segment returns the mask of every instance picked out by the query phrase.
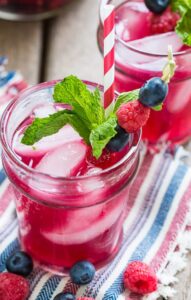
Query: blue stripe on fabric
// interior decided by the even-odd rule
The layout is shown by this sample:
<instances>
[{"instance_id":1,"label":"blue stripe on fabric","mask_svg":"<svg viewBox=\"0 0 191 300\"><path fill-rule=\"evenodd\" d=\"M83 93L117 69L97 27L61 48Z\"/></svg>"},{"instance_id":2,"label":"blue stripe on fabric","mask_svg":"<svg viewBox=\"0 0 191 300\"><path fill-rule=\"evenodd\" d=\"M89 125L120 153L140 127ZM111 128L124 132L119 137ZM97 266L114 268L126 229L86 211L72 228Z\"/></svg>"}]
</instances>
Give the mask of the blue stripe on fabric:
<instances>
[{"instance_id":1,"label":"blue stripe on fabric","mask_svg":"<svg viewBox=\"0 0 191 300\"><path fill-rule=\"evenodd\" d=\"M0 256L0 272L3 272L5 269L5 265L6 261L10 255L11 255L16 251L20 249L20 247L18 239L15 239L12 243L11 242L5 250L4 250Z\"/></svg>"},{"instance_id":2,"label":"blue stripe on fabric","mask_svg":"<svg viewBox=\"0 0 191 300\"><path fill-rule=\"evenodd\" d=\"M1 77L0 75L0 87L3 87L5 85L15 76L16 72L14 71L9 71L11 72L7 72L6 76Z\"/></svg>"},{"instance_id":3,"label":"blue stripe on fabric","mask_svg":"<svg viewBox=\"0 0 191 300\"><path fill-rule=\"evenodd\" d=\"M0 231L0 242L2 242L12 231L17 225L18 221L16 217L16 212L15 210L14 219L11 215L10 221L8 224L7 222L6 229L3 228L2 230L4 231Z\"/></svg>"},{"instance_id":4,"label":"blue stripe on fabric","mask_svg":"<svg viewBox=\"0 0 191 300\"><path fill-rule=\"evenodd\" d=\"M36 299L37 300L47 300L51 299L52 296L55 290L60 282L62 278L59 276L53 275L55 276L53 276L47 280L47 282L45 283L38 296Z\"/></svg>"},{"instance_id":5,"label":"blue stripe on fabric","mask_svg":"<svg viewBox=\"0 0 191 300\"><path fill-rule=\"evenodd\" d=\"M7 61L7 57L5 56L0 56L0 65L2 65L6 63Z\"/></svg>"},{"instance_id":6,"label":"blue stripe on fabric","mask_svg":"<svg viewBox=\"0 0 191 300\"><path fill-rule=\"evenodd\" d=\"M0 183L1 185L6 178L6 175L4 170L2 168L0 171Z\"/></svg>"},{"instance_id":7,"label":"blue stripe on fabric","mask_svg":"<svg viewBox=\"0 0 191 300\"><path fill-rule=\"evenodd\" d=\"M38 267L36 267L33 271L28 277L28 278L30 285L30 291L28 296L29 300L31 295L32 295L33 291L37 285L38 283L41 279L46 273L47 272L43 270Z\"/></svg>"},{"instance_id":8,"label":"blue stripe on fabric","mask_svg":"<svg viewBox=\"0 0 191 300\"><path fill-rule=\"evenodd\" d=\"M171 206L175 195L183 179L187 172L188 168L183 165L178 166L165 194L157 215L151 228L146 236L136 249L131 257L129 261L139 260L143 260L143 259L147 254L149 250L157 238L163 226ZM123 284L123 271L106 292L102 300L116 300L120 294L124 291Z\"/></svg>"}]
</instances>

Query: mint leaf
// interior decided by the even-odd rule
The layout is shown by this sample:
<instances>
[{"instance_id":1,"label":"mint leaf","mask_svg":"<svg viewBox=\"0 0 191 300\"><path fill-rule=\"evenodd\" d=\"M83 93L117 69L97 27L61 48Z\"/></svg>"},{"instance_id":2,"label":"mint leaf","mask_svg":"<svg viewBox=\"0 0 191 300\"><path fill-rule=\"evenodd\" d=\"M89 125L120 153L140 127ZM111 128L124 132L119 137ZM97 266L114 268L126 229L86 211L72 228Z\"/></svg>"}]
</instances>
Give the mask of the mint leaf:
<instances>
[{"instance_id":1,"label":"mint leaf","mask_svg":"<svg viewBox=\"0 0 191 300\"><path fill-rule=\"evenodd\" d=\"M191 6L191 1L189 0L171 0L171 7L173 11L177 12L181 15L183 15Z\"/></svg>"},{"instance_id":2,"label":"mint leaf","mask_svg":"<svg viewBox=\"0 0 191 300\"><path fill-rule=\"evenodd\" d=\"M183 43L189 46L191 46L191 26L190 28L191 20L191 0L171 0L171 6L172 10L179 13L181 17L177 24L176 28L175 29L176 33L182 38Z\"/></svg>"},{"instance_id":3,"label":"mint leaf","mask_svg":"<svg viewBox=\"0 0 191 300\"><path fill-rule=\"evenodd\" d=\"M90 92L86 85L79 79L72 75L67 77L61 82L55 86L54 93L53 97L56 102L68 104L72 106L72 110L86 125L91 131L95 124L97 125L101 124L104 120L104 109L102 105L99 90L96 88L94 92Z\"/></svg>"},{"instance_id":4,"label":"mint leaf","mask_svg":"<svg viewBox=\"0 0 191 300\"><path fill-rule=\"evenodd\" d=\"M28 145L32 145L36 142L43 138L43 137L51 135L58 132L60 128L62 128L66 123L65 119L63 117L63 112L65 111L60 111L54 114L53 114L48 117L40 119L41 118L36 118L31 125L27 128L21 141L24 144Z\"/></svg>"},{"instance_id":5,"label":"mint leaf","mask_svg":"<svg viewBox=\"0 0 191 300\"><path fill-rule=\"evenodd\" d=\"M29 145L33 145L44 137L52 135L58 132L61 128L67 124L70 124L80 135L88 144L89 142L89 136L90 132L87 128L83 121L79 120L77 116L72 111L68 110L63 110L49 116L50 117L42 118L36 118L32 124L27 128L21 141L24 144Z\"/></svg>"},{"instance_id":6,"label":"mint leaf","mask_svg":"<svg viewBox=\"0 0 191 300\"><path fill-rule=\"evenodd\" d=\"M67 113L65 113L65 117L66 123L71 125L75 130L82 138L87 143L85 144L90 144L89 139L90 134L90 130L86 127L85 123L80 119L79 119L78 115L77 115L72 111L67 111Z\"/></svg>"},{"instance_id":7,"label":"mint leaf","mask_svg":"<svg viewBox=\"0 0 191 300\"><path fill-rule=\"evenodd\" d=\"M191 46L191 8L186 11L186 12L180 20L177 25L175 31L176 29L176 33L182 38L184 44Z\"/></svg>"},{"instance_id":8,"label":"mint leaf","mask_svg":"<svg viewBox=\"0 0 191 300\"><path fill-rule=\"evenodd\" d=\"M101 124L91 131L90 138L90 142L92 147L93 153L94 156L98 159L102 153L103 150L108 143L116 134L117 133L115 129L117 125L117 119L115 115L113 114L109 116L109 117L105 122Z\"/></svg>"},{"instance_id":9,"label":"mint leaf","mask_svg":"<svg viewBox=\"0 0 191 300\"><path fill-rule=\"evenodd\" d=\"M131 101L137 100L139 97L139 91L141 90L137 89L129 92L127 92L121 93L116 100L114 108L114 112L116 112L120 106L121 104L130 102Z\"/></svg>"}]
</instances>

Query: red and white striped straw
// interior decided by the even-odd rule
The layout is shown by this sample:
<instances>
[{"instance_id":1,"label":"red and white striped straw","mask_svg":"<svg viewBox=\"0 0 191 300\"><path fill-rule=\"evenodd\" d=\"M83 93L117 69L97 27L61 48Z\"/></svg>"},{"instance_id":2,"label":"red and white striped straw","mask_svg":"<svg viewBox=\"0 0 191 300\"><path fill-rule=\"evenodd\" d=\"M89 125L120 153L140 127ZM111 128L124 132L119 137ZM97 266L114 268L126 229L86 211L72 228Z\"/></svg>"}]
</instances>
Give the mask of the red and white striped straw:
<instances>
[{"instance_id":1,"label":"red and white striped straw","mask_svg":"<svg viewBox=\"0 0 191 300\"><path fill-rule=\"evenodd\" d=\"M114 105L114 92L115 70L115 57L114 53L115 37L115 10L113 5L106 5L104 6L103 7L103 13L104 35L104 108L108 110L106 111L111 111Z\"/></svg>"}]
</instances>

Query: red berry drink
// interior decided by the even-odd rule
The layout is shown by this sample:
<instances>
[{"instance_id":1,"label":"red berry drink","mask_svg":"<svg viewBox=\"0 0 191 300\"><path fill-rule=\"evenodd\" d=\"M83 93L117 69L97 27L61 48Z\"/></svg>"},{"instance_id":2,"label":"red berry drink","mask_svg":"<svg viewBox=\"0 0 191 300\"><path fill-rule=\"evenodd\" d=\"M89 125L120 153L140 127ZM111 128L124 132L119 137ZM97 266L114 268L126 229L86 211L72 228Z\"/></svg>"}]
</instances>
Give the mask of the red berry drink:
<instances>
[{"instance_id":1,"label":"red berry drink","mask_svg":"<svg viewBox=\"0 0 191 300\"><path fill-rule=\"evenodd\" d=\"M57 10L62 7L62 5L70 1L68 0L0 0L0 17L7 19L14 19L12 20L19 19L26 19L30 16L36 18L35 16L37 16L37 18L45 18L50 16Z\"/></svg>"},{"instance_id":2,"label":"red berry drink","mask_svg":"<svg viewBox=\"0 0 191 300\"><path fill-rule=\"evenodd\" d=\"M44 137L32 146L28 146L21 143L21 139L25 131L35 118L44 118L58 112L62 113L68 106L61 104L55 104L52 99L53 89L56 82L50 82L31 88L20 94L16 100L10 104L3 116L1 126L1 136L3 148L3 161L6 172L13 185L20 230L20 240L23 248L39 263L56 272L62 272L72 266L77 261L85 259L96 265L103 265L114 256L120 247L122 236L122 228L124 220L130 208L128 200L129 189L137 169L139 157L139 149L140 131L128 135L128 141L121 151L112 153L108 150L104 150L100 158L96 160L92 154L92 150L72 127L66 123L57 133ZM89 89L93 91L97 85L85 82Z\"/></svg>"},{"instance_id":3,"label":"red berry drink","mask_svg":"<svg viewBox=\"0 0 191 300\"><path fill-rule=\"evenodd\" d=\"M173 144L182 142L190 136L191 132L191 121L190 117L191 113L191 51L190 47L183 45L183 42L173 30L179 17L177 13L171 12L169 7L161 14L154 14L148 9L143 1L114 1L109 3L116 5L116 45L115 49L116 71L116 87L117 91L121 92L139 88L147 80L160 74L167 60L167 46L172 45L175 59L177 66L175 75L169 86L169 93L162 111L158 112L152 110L149 120L143 128L143 138L148 140L151 144L169 142ZM98 41L101 51L103 47L102 26L102 22L98 31ZM101 6L108 1L102 0Z\"/></svg>"}]
</instances>

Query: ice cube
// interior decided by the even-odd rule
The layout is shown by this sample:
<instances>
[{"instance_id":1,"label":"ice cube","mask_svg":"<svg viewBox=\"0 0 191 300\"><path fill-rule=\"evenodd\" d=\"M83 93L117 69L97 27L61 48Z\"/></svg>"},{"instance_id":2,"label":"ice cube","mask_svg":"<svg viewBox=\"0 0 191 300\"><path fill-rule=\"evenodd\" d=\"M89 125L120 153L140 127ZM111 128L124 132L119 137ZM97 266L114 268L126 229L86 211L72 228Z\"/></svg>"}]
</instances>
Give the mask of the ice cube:
<instances>
[{"instance_id":1,"label":"ice cube","mask_svg":"<svg viewBox=\"0 0 191 300\"><path fill-rule=\"evenodd\" d=\"M56 111L55 107L51 104L48 105L47 103L45 106L42 106L42 105L38 108L35 109L34 112L35 117L41 118L48 117L50 115L55 113Z\"/></svg>"},{"instance_id":2,"label":"ice cube","mask_svg":"<svg viewBox=\"0 0 191 300\"><path fill-rule=\"evenodd\" d=\"M115 205L109 208L104 204L100 204L96 206L83 208L78 210L69 211L67 218L65 220L64 226L60 225L60 227L56 227L49 230L41 230L41 232L45 238L52 242L60 245L79 244L87 242L92 240L110 228L117 220L123 212L124 207L124 203L123 199L117 199Z\"/></svg>"},{"instance_id":3,"label":"ice cube","mask_svg":"<svg viewBox=\"0 0 191 300\"><path fill-rule=\"evenodd\" d=\"M79 135L71 126L67 125L60 129L56 134L49 136L43 138L32 146L27 146L21 143L21 140L23 135L19 134L15 137L15 141L13 146L16 153L20 156L30 157L31 158L41 156L54 149L58 147L67 143L75 141L75 142L80 141L81 141L81 137Z\"/></svg>"},{"instance_id":4,"label":"ice cube","mask_svg":"<svg viewBox=\"0 0 191 300\"><path fill-rule=\"evenodd\" d=\"M97 198L103 196L103 189L105 186L104 181L98 176L93 176L95 175L99 175L99 173L103 170L100 168L95 167L90 169L83 175L89 175L89 178L86 179L78 182L77 187L78 192L81 193L88 193L92 192L95 193L91 196L94 198L95 202ZM88 197L85 197L84 195L84 202L86 202L86 198L88 198L89 196L88 194ZM88 199L87 200L88 202Z\"/></svg>"},{"instance_id":5,"label":"ice cube","mask_svg":"<svg viewBox=\"0 0 191 300\"><path fill-rule=\"evenodd\" d=\"M86 156L87 147L84 143L80 142L70 142L58 147L57 149L50 151L42 158L40 162L36 167L35 169L43 173L48 174L54 176L62 176L60 177L74 176L77 174L76 173L85 160Z\"/></svg>"},{"instance_id":6,"label":"ice cube","mask_svg":"<svg viewBox=\"0 0 191 300\"><path fill-rule=\"evenodd\" d=\"M181 40L179 36L174 32L169 32L167 33L159 34L150 36L140 39L132 41L129 42L128 45L137 49L141 51L153 54L167 54L168 49L168 45L172 45L173 52L177 52L180 51L183 45Z\"/></svg>"},{"instance_id":7,"label":"ice cube","mask_svg":"<svg viewBox=\"0 0 191 300\"><path fill-rule=\"evenodd\" d=\"M103 170L101 168L95 167L94 168L90 168L85 174L86 175L95 175L101 172Z\"/></svg>"},{"instance_id":8,"label":"ice cube","mask_svg":"<svg viewBox=\"0 0 191 300\"><path fill-rule=\"evenodd\" d=\"M150 71L153 76L159 76L167 62L167 57L161 57L160 54L167 55L168 45L172 46L174 52L180 51L182 47L182 43L180 39L175 32L170 32L168 33L150 36L140 39L128 42L128 45L143 53L131 50L131 49L118 42L116 44L116 60L118 65L126 72L135 76L140 77L140 79L145 80L149 79L151 76ZM159 55L160 56L149 56L147 53Z\"/></svg>"}]
</instances>

